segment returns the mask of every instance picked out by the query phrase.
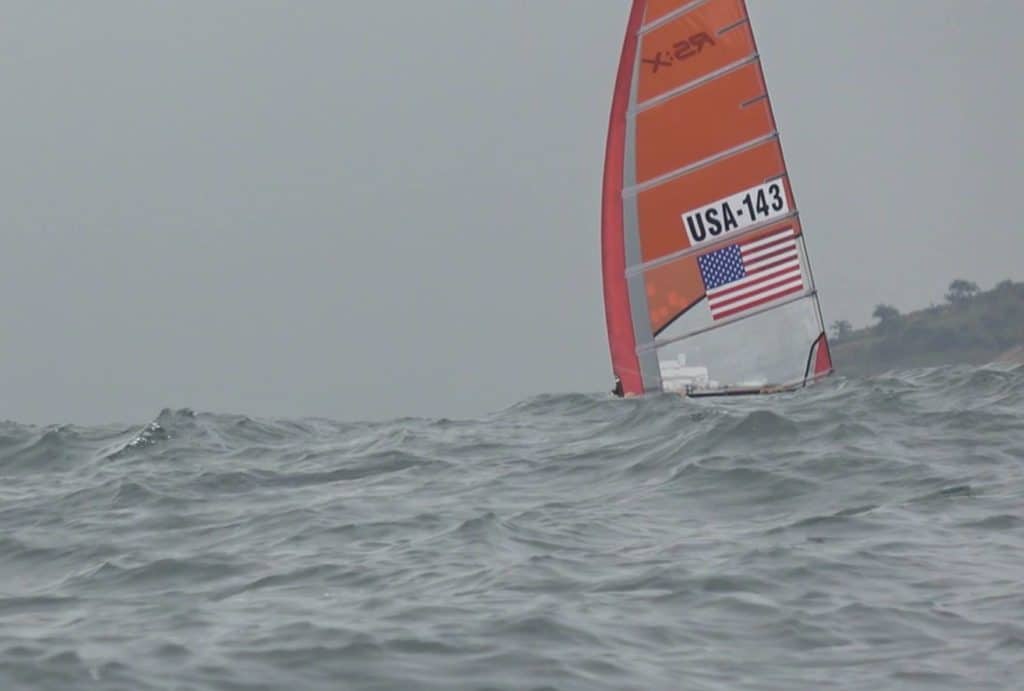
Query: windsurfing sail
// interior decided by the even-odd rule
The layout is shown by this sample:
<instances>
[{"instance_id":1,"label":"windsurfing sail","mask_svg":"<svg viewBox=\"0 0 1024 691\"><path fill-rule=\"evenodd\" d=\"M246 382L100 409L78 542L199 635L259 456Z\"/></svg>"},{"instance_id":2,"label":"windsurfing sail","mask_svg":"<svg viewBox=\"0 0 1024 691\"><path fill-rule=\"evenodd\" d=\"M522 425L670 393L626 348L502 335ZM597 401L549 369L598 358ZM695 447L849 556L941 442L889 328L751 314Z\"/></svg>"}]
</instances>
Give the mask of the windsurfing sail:
<instances>
[{"instance_id":1,"label":"windsurfing sail","mask_svg":"<svg viewBox=\"0 0 1024 691\"><path fill-rule=\"evenodd\" d=\"M831 373L832 363L801 225L746 6L745 0L633 0L614 91L605 162L602 214L602 261L607 327L616 386L625 394L672 390L691 394L761 392L797 387Z\"/></svg>"}]
</instances>

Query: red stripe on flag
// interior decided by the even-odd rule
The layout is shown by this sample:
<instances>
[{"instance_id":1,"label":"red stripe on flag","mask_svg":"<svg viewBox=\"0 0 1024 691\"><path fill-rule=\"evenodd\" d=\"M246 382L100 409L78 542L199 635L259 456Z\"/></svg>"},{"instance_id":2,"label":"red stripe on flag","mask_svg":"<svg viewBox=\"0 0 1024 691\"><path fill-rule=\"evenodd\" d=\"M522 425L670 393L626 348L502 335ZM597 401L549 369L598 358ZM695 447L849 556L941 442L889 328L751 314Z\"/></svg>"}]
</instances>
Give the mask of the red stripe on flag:
<instances>
[{"instance_id":1,"label":"red stripe on flag","mask_svg":"<svg viewBox=\"0 0 1024 691\"><path fill-rule=\"evenodd\" d=\"M758 238L758 240L745 242L740 244L742 251L751 252L762 251L779 245L785 243L791 242L795 239L789 232L776 238L773 238L771 242L764 243L755 247L752 245L768 238Z\"/></svg>"},{"instance_id":2,"label":"red stripe on flag","mask_svg":"<svg viewBox=\"0 0 1024 691\"><path fill-rule=\"evenodd\" d=\"M764 277L760 280L746 285L740 286L733 291L724 291L709 298L709 300L714 300L714 309L720 309L737 301L745 299L770 290L793 280L800 280L802 285L802 278L799 272L799 267L793 267ZM733 297L732 292L742 293ZM728 296L722 300L720 296Z\"/></svg>"},{"instance_id":3,"label":"red stripe on flag","mask_svg":"<svg viewBox=\"0 0 1024 691\"><path fill-rule=\"evenodd\" d=\"M755 250L770 246L785 241L792 240L796 237L793 233L791 227L771 235L759 237L739 242L741 249L753 249ZM766 240L772 240L757 247L750 247L758 243Z\"/></svg>"},{"instance_id":4,"label":"red stripe on flag","mask_svg":"<svg viewBox=\"0 0 1024 691\"><path fill-rule=\"evenodd\" d=\"M795 286L791 289L780 293L776 295L769 296L733 309L720 312L714 312L713 316L715 320L729 317L742 312L748 311L767 303L773 302L803 290L802 280L800 285Z\"/></svg>"},{"instance_id":5,"label":"red stripe on flag","mask_svg":"<svg viewBox=\"0 0 1024 691\"><path fill-rule=\"evenodd\" d=\"M746 276L749 277L758 276L763 273L775 271L780 266L790 262L799 257L795 254L791 257L787 257L760 268ZM718 288L727 288L729 284L726 284ZM727 289L721 292L728 292ZM750 282L745 285L750 285Z\"/></svg>"},{"instance_id":6,"label":"red stripe on flag","mask_svg":"<svg viewBox=\"0 0 1024 691\"><path fill-rule=\"evenodd\" d=\"M797 250L795 246L786 247L779 249L774 249L766 254L753 258L748 259L744 254L744 261L757 262L765 261L777 256L788 254L797 255ZM761 252L765 251L765 248L757 248L756 252Z\"/></svg>"}]
</instances>

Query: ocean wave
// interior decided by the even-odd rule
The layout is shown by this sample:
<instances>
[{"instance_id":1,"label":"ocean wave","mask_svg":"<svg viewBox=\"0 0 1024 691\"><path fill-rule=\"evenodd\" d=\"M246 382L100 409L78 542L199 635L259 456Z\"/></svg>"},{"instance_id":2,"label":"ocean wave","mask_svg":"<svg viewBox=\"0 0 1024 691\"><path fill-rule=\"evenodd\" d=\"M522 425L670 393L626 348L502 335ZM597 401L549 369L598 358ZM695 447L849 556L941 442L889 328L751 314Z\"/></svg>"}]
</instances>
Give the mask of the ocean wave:
<instances>
[{"instance_id":1,"label":"ocean wave","mask_svg":"<svg viewBox=\"0 0 1024 691\"><path fill-rule=\"evenodd\" d=\"M3 688L550 688L554 689L933 688L1011 689L1024 665L1019 574L1024 572L1024 465L1024 367L986 366L893 371L867 380L835 377L801 391L766 397L691 400L665 394L621 401L604 394L547 394L472 419L406 418L376 422L260 419L239 415L167 409L135 426L0 425L0 682Z\"/></svg>"}]
</instances>

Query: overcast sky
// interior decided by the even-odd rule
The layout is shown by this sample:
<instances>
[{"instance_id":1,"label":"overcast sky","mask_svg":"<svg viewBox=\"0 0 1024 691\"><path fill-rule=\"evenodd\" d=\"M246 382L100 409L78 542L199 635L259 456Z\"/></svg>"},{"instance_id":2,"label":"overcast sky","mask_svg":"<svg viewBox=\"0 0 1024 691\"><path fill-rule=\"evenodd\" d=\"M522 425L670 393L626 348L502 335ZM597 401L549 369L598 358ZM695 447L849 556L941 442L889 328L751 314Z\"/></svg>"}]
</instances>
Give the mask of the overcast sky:
<instances>
[{"instance_id":1,"label":"overcast sky","mask_svg":"<svg viewBox=\"0 0 1024 691\"><path fill-rule=\"evenodd\" d=\"M609 104L628 5L627 0L409 0L392 2L197 0L175 2L0 0L0 417L33 423L147 421L165 406L281 417L315 415L346 419L476 415L540 393L607 390L611 383L600 288L599 221L601 167ZM1017 0L749 0L826 319L865 323L880 300L908 310L940 300L949 279L960 275L987 287L1004 278L1024 279L1022 85L1024 4Z\"/></svg>"}]
</instances>

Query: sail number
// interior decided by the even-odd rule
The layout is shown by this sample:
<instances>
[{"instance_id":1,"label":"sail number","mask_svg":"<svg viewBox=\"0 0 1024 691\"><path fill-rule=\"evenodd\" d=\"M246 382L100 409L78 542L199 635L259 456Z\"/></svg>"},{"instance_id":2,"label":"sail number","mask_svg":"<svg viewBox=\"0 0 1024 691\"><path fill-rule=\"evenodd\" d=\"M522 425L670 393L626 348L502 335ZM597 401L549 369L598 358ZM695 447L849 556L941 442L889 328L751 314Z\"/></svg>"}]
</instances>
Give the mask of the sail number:
<instances>
[{"instance_id":1,"label":"sail number","mask_svg":"<svg viewBox=\"0 0 1024 691\"><path fill-rule=\"evenodd\" d=\"M788 199L781 178L740 192L702 207L683 213L682 218L691 247L713 241L728 233L762 223L786 215L789 211Z\"/></svg>"}]
</instances>

